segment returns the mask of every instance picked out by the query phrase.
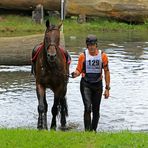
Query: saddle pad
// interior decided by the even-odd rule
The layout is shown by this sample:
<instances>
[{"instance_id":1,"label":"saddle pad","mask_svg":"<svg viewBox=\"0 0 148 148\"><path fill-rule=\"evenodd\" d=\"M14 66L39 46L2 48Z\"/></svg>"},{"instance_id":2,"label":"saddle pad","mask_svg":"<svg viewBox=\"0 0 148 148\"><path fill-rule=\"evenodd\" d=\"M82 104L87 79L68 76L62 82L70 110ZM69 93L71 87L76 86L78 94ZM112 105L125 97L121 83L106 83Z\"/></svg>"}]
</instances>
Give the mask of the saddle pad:
<instances>
[{"instance_id":1,"label":"saddle pad","mask_svg":"<svg viewBox=\"0 0 148 148\"><path fill-rule=\"evenodd\" d=\"M44 46L42 42L41 44L39 44L37 49L34 50L36 50L34 55L33 56L31 60L33 62L35 62L38 56L38 55L43 48Z\"/></svg>"}]
</instances>

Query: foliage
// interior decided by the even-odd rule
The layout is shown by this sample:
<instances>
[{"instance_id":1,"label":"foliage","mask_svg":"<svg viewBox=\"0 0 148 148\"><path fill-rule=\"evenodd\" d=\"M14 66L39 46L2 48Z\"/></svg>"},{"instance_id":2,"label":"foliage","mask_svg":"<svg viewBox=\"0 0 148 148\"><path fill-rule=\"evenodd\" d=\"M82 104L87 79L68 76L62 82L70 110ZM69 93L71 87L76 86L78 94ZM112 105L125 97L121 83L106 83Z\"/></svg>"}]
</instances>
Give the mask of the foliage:
<instances>
[{"instance_id":1,"label":"foliage","mask_svg":"<svg viewBox=\"0 0 148 148\"><path fill-rule=\"evenodd\" d=\"M85 23L80 24L80 23L77 22L77 18L75 17L71 17L73 18L66 18L63 23L64 25L64 33L68 35L70 34L77 35L75 34L80 34L80 32L92 31L105 32L122 32L133 31L137 31L142 32L140 31L147 32L148 30L148 24L146 20L145 24L139 25L133 25L121 22L118 22L114 20L110 20L101 18L98 18L93 20L89 20ZM0 15L0 37L7 36L21 36L35 34L40 34L44 32L45 28L45 22L41 25L36 23L32 21L31 17L27 16L11 15ZM58 23L60 20L56 18L56 19L50 17L50 19L52 23ZM46 21L49 17L46 16L45 19Z\"/></svg>"}]
</instances>

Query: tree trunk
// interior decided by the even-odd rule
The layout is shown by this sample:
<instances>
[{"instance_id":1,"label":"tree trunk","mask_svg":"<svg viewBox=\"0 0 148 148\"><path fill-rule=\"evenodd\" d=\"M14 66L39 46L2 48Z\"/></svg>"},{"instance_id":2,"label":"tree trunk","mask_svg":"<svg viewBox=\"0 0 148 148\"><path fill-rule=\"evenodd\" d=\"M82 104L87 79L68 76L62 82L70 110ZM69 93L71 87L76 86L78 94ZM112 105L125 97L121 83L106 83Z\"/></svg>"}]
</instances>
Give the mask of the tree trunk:
<instances>
[{"instance_id":1,"label":"tree trunk","mask_svg":"<svg viewBox=\"0 0 148 148\"><path fill-rule=\"evenodd\" d=\"M17 9L24 10L32 10L39 4L43 5L44 9L47 10L60 10L60 0L1 0L0 3L0 8L9 9L15 9L19 10Z\"/></svg>"},{"instance_id":2,"label":"tree trunk","mask_svg":"<svg viewBox=\"0 0 148 148\"><path fill-rule=\"evenodd\" d=\"M108 17L129 22L135 22L140 23L145 21L148 17L148 0L67 0L66 8L67 12L67 14L72 15L78 15L95 16Z\"/></svg>"}]
</instances>

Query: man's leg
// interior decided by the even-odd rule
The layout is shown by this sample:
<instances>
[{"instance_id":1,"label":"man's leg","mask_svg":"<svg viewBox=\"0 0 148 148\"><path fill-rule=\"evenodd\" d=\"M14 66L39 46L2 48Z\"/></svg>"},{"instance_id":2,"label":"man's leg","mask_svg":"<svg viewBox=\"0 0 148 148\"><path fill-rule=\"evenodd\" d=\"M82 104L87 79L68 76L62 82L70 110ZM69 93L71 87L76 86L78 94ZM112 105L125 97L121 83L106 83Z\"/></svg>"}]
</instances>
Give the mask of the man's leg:
<instances>
[{"instance_id":1,"label":"man's leg","mask_svg":"<svg viewBox=\"0 0 148 148\"><path fill-rule=\"evenodd\" d=\"M86 131L90 131L91 127L91 94L92 96L91 90L87 87L86 87L82 81L81 79L80 88L80 89L83 101L84 107L84 126Z\"/></svg>"},{"instance_id":2,"label":"man's leg","mask_svg":"<svg viewBox=\"0 0 148 148\"><path fill-rule=\"evenodd\" d=\"M98 124L98 123L100 116L100 106L102 94L102 90L98 90L100 91L95 91L93 92L92 105L92 109L93 115L92 119L91 130L96 131Z\"/></svg>"}]
</instances>

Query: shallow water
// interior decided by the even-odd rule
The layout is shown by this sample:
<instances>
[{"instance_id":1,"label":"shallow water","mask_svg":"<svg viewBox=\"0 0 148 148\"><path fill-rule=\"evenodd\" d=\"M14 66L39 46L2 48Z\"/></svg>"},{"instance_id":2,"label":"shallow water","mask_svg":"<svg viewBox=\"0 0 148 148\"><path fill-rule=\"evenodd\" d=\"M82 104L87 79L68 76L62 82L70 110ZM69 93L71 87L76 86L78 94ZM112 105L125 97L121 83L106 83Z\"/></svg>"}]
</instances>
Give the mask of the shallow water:
<instances>
[{"instance_id":1,"label":"shallow water","mask_svg":"<svg viewBox=\"0 0 148 148\"><path fill-rule=\"evenodd\" d=\"M100 39L99 47L106 52L109 58L110 63L111 79L111 85L110 98L105 100L102 96L101 109L101 115L98 127L98 131L107 131L111 130L113 131L126 129L133 130L141 130L148 131L148 87L148 43L144 40L140 41L140 38L130 36L129 40L116 40L112 40ZM37 101L35 87L34 77L30 75L30 66L2 66L1 64L0 69L0 127L14 128L19 127L36 128L37 124ZM68 127L74 130L83 130L83 106L79 89L79 85L80 77L74 79L69 79L68 89L67 94L67 98L69 110L69 116L67 119L67 123ZM82 48L85 44L79 42L79 38L71 37L67 46L72 57L72 63L70 69L71 73L75 69L77 62L79 52L82 52ZM48 107L49 105L48 114L48 127L50 127L51 117L51 109L53 102L53 93L48 89L47 93ZM59 116L57 119L59 124Z\"/></svg>"}]
</instances>

